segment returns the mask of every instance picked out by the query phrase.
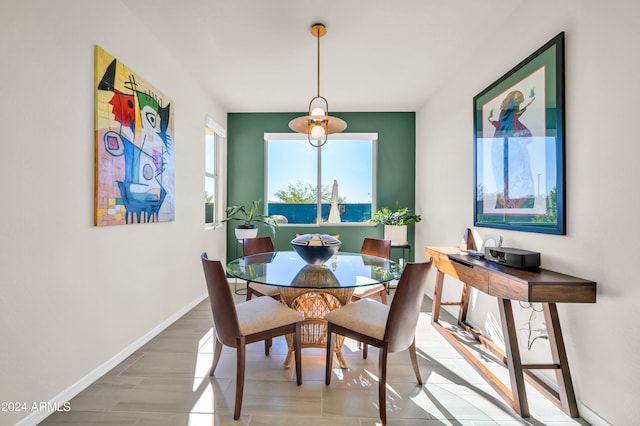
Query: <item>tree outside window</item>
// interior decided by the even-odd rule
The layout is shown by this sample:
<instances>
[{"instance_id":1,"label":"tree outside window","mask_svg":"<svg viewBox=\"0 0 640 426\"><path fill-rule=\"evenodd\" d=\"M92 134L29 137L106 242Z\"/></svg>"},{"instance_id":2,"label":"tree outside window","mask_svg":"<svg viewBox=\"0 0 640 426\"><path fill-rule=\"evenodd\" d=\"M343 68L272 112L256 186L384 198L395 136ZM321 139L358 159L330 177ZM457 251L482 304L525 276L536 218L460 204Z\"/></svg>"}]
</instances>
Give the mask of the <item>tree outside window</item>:
<instances>
[{"instance_id":1,"label":"tree outside window","mask_svg":"<svg viewBox=\"0 0 640 426\"><path fill-rule=\"evenodd\" d=\"M374 209L375 151L376 134L340 134L328 140L322 148L311 147L302 135L292 134L266 134L266 186L267 214L284 216L288 224L304 224L367 223Z\"/></svg>"}]
</instances>

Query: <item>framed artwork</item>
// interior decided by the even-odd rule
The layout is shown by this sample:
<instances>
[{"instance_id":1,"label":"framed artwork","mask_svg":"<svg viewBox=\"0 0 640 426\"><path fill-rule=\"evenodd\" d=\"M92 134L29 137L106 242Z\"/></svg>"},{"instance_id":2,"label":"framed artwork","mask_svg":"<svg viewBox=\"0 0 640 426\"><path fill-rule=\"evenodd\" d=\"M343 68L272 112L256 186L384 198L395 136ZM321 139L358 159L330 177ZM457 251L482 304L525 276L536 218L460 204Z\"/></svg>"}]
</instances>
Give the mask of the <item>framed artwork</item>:
<instances>
[{"instance_id":1,"label":"framed artwork","mask_svg":"<svg viewBox=\"0 0 640 426\"><path fill-rule=\"evenodd\" d=\"M175 214L174 155L174 133L173 102L131 70L100 47L96 45L95 88L95 209L94 222L96 226L130 224L173 221Z\"/></svg>"},{"instance_id":2,"label":"framed artwork","mask_svg":"<svg viewBox=\"0 0 640 426\"><path fill-rule=\"evenodd\" d=\"M564 133L564 32L555 37L495 82L473 98L474 131L474 226L553 234L565 234Z\"/></svg>"}]
</instances>

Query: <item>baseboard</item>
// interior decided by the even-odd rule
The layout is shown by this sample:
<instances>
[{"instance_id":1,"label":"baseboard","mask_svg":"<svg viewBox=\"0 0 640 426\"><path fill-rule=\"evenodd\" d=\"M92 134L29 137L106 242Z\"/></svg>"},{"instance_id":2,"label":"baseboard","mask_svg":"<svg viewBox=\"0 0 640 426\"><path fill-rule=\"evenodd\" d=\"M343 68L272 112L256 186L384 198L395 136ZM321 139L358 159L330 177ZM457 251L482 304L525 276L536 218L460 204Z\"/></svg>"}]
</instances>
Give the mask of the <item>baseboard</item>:
<instances>
[{"instance_id":1,"label":"baseboard","mask_svg":"<svg viewBox=\"0 0 640 426\"><path fill-rule=\"evenodd\" d=\"M125 348L117 354L81 379L49 401L47 405L48 409L35 411L31 414L18 422L15 426L29 426L36 425L54 412L57 407L64 407L64 404L69 401L128 357L200 303L207 298L207 294L205 293L194 300L144 335Z\"/></svg>"},{"instance_id":2,"label":"baseboard","mask_svg":"<svg viewBox=\"0 0 640 426\"><path fill-rule=\"evenodd\" d=\"M580 417L586 421L592 426L611 426L611 423L608 422L579 401L577 401L578 409L579 409Z\"/></svg>"}]
</instances>

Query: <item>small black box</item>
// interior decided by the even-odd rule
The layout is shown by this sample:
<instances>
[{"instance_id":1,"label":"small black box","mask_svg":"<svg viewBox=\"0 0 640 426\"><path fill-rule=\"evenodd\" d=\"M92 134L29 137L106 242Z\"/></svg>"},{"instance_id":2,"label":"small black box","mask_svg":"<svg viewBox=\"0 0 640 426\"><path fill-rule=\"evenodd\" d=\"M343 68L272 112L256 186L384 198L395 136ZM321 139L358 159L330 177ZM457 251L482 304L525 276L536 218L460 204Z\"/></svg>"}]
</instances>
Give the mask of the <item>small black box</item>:
<instances>
[{"instance_id":1,"label":"small black box","mask_svg":"<svg viewBox=\"0 0 640 426\"><path fill-rule=\"evenodd\" d=\"M540 253L515 248L503 247L485 247L485 259L501 264L521 269L534 269L540 267Z\"/></svg>"}]
</instances>

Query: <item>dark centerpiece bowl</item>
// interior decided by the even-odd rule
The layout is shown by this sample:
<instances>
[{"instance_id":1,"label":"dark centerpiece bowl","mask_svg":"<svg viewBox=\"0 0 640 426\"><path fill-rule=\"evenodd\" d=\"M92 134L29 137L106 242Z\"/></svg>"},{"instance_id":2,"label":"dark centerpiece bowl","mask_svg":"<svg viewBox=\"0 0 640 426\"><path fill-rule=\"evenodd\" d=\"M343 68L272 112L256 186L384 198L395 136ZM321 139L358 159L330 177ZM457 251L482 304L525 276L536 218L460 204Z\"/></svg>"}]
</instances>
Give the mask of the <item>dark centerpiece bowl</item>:
<instances>
[{"instance_id":1,"label":"dark centerpiece bowl","mask_svg":"<svg viewBox=\"0 0 640 426\"><path fill-rule=\"evenodd\" d=\"M341 243L339 240L327 234L303 234L291 241L292 247L307 264L314 265L322 265L329 259L339 250Z\"/></svg>"},{"instance_id":2,"label":"dark centerpiece bowl","mask_svg":"<svg viewBox=\"0 0 640 426\"><path fill-rule=\"evenodd\" d=\"M340 285L334 273L325 265L315 265L309 264L300 269L292 281L292 287L313 288L332 288L339 287Z\"/></svg>"}]
</instances>

